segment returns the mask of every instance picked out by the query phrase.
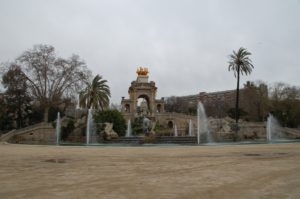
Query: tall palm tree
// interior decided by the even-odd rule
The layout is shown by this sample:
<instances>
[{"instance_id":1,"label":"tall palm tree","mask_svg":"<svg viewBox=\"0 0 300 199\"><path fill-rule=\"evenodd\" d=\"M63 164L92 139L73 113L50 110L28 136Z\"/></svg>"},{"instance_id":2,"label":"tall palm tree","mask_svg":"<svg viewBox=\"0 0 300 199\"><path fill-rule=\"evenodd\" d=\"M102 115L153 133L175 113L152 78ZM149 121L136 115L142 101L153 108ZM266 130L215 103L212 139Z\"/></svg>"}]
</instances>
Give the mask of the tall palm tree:
<instances>
[{"instance_id":1,"label":"tall palm tree","mask_svg":"<svg viewBox=\"0 0 300 199\"><path fill-rule=\"evenodd\" d=\"M109 104L110 93L110 89L108 85L106 84L107 80L102 79L102 76L98 75L96 75L92 82L87 82L87 86L84 90L79 93L79 103L80 107L90 109L90 108L94 109L98 109L102 110L108 106Z\"/></svg>"},{"instance_id":2,"label":"tall palm tree","mask_svg":"<svg viewBox=\"0 0 300 199\"><path fill-rule=\"evenodd\" d=\"M230 72L230 70L234 71L234 76L237 77L237 81L236 98L235 110L236 128L236 133L238 130L239 110L239 88L240 78L240 74L245 75L243 74L247 75L251 73L254 67L252 63L252 60L248 56L252 54L245 49L246 48L241 47L237 52L233 51L233 55L232 53L229 57L230 59L228 63L229 63L228 71L229 70Z\"/></svg>"}]
</instances>

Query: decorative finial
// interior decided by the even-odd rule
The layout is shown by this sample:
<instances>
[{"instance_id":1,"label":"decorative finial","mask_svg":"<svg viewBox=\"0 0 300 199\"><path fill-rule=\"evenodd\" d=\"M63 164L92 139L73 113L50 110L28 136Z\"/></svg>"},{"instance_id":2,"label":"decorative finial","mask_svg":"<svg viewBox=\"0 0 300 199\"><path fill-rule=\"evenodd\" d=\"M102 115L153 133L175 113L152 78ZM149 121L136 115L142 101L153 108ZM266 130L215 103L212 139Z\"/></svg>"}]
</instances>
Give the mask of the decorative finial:
<instances>
[{"instance_id":1,"label":"decorative finial","mask_svg":"<svg viewBox=\"0 0 300 199\"><path fill-rule=\"evenodd\" d=\"M138 75L139 76L147 76L147 75L149 72L147 67L138 67L136 72Z\"/></svg>"}]
</instances>

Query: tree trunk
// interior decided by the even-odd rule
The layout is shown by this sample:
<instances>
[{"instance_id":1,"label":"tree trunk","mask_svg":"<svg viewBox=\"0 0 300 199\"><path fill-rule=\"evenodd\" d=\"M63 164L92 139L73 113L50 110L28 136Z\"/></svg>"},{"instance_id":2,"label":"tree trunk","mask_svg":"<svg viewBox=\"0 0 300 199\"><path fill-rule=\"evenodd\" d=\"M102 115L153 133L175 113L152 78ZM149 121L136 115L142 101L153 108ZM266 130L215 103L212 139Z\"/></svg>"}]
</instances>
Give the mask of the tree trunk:
<instances>
[{"instance_id":1,"label":"tree trunk","mask_svg":"<svg viewBox=\"0 0 300 199\"><path fill-rule=\"evenodd\" d=\"M20 94L21 96L20 91L18 91L17 99L18 101L18 110L17 114L18 120L17 118L18 123L17 121L17 127L18 129L22 127L22 114L21 105Z\"/></svg>"},{"instance_id":2,"label":"tree trunk","mask_svg":"<svg viewBox=\"0 0 300 199\"><path fill-rule=\"evenodd\" d=\"M236 101L235 114L236 124L238 124L239 116L239 89L240 73L240 66L238 66L237 75L237 82L236 97Z\"/></svg>"},{"instance_id":3,"label":"tree trunk","mask_svg":"<svg viewBox=\"0 0 300 199\"><path fill-rule=\"evenodd\" d=\"M237 73L237 82L236 97L235 115L236 122L235 131L235 139L236 141L238 131L239 129L238 123L239 117L239 90L240 74L240 67L238 64Z\"/></svg>"},{"instance_id":4,"label":"tree trunk","mask_svg":"<svg viewBox=\"0 0 300 199\"><path fill-rule=\"evenodd\" d=\"M43 120L44 122L48 123L49 117L49 107L45 107L44 111L44 115Z\"/></svg>"}]
</instances>

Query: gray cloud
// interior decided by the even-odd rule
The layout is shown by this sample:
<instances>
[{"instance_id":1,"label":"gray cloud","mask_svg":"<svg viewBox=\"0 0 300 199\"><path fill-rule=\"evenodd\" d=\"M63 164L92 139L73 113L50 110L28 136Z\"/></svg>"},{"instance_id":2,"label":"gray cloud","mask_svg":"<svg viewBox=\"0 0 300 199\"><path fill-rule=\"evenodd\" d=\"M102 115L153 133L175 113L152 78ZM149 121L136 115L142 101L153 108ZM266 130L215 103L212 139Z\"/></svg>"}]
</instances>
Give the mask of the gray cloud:
<instances>
[{"instance_id":1,"label":"gray cloud","mask_svg":"<svg viewBox=\"0 0 300 199\"><path fill-rule=\"evenodd\" d=\"M298 58L300 54L300 2L295 0L281 1L282 0L245 1L235 0L225 1L209 0L205 1L191 0L182 1L176 0L148 0L140 1L136 0L78 1L66 0L62 1L48 0L43 1L35 0L20 1L14 0L1 0L0 5L0 25L1 29L0 44L0 61L4 62L15 58L35 44L44 43L53 45L60 56L67 57L74 53L79 54L86 62L94 74L99 74L109 81L112 92L112 101L116 103L120 102L121 96L127 96L127 90L130 82L136 78L135 70L139 66L148 66L150 71L150 80L156 81L158 88L158 97L174 95L182 95L195 94L201 91L214 91L228 89L234 89L236 81L231 73L227 71L228 54L242 46L247 48L252 54L252 58L255 68L250 76L242 77L242 82L249 80L254 81L259 79L269 83L281 81L299 86L299 78L300 70Z\"/></svg>"}]
</instances>

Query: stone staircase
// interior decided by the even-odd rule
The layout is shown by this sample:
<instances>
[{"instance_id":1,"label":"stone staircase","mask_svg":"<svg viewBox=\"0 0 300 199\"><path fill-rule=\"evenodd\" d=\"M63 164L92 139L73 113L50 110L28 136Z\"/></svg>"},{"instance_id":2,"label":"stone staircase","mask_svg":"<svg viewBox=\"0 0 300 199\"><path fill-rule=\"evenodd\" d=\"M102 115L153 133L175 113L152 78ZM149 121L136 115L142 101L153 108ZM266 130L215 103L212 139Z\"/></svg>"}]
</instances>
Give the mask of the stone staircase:
<instances>
[{"instance_id":1,"label":"stone staircase","mask_svg":"<svg viewBox=\"0 0 300 199\"><path fill-rule=\"evenodd\" d=\"M172 136L163 136L159 138L156 143L161 144L175 144L190 145L197 144L197 137L195 136L180 136L176 137Z\"/></svg>"},{"instance_id":2,"label":"stone staircase","mask_svg":"<svg viewBox=\"0 0 300 199\"><path fill-rule=\"evenodd\" d=\"M104 141L104 143L114 143L127 144L131 144L136 145L134 144L139 144L143 143L143 137L133 136L131 137L119 137L118 139L114 139L109 141Z\"/></svg>"},{"instance_id":3,"label":"stone staircase","mask_svg":"<svg viewBox=\"0 0 300 199\"><path fill-rule=\"evenodd\" d=\"M20 129L15 129L5 134L1 135L0 140L0 142L22 143L33 143L36 141L33 141L33 137L38 137L38 140L42 140L43 138L44 137L44 143L49 143L47 142L53 143L54 141L54 129L51 123L46 123L42 122L37 124ZM51 133L47 133L51 135L52 136L44 136L44 133L46 135L48 130ZM21 141L18 139L22 138ZM39 143L38 141L35 142Z\"/></svg>"}]
</instances>

